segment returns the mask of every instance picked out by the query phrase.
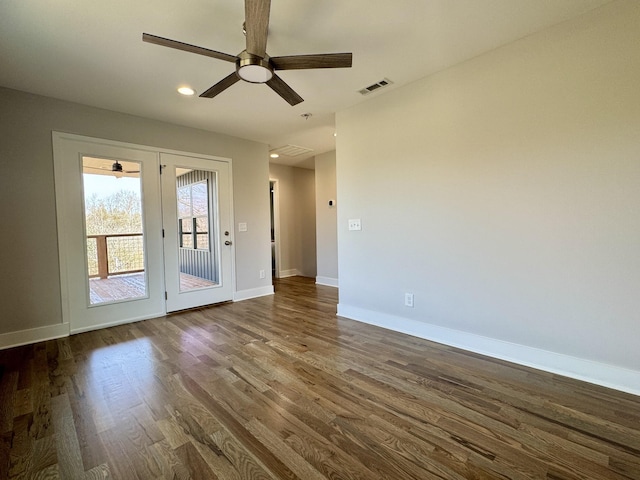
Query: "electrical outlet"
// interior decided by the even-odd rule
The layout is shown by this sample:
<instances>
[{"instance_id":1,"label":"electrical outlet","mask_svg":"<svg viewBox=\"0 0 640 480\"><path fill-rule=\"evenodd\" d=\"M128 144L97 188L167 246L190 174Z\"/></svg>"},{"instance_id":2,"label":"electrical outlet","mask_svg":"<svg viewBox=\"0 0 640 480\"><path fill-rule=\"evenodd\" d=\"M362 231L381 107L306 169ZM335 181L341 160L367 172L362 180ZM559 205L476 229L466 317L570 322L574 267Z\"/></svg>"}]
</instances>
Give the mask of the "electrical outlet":
<instances>
[{"instance_id":1,"label":"electrical outlet","mask_svg":"<svg viewBox=\"0 0 640 480\"><path fill-rule=\"evenodd\" d=\"M411 293L405 293L405 306L413 308L414 306L414 295Z\"/></svg>"},{"instance_id":2,"label":"electrical outlet","mask_svg":"<svg viewBox=\"0 0 640 480\"><path fill-rule=\"evenodd\" d=\"M348 222L348 229L351 231L360 231L361 229L361 220L359 219L349 219Z\"/></svg>"},{"instance_id":3,"label":"electrical outlet","mask_svg":"<svg viewBox=\"0 0 640 480\"><path fill-rule=\"evenodd\" d=\"M260 270L259 273L259 277L260 279L264 279L266 277L265 270Z\"/></svg>"}]
</instances>

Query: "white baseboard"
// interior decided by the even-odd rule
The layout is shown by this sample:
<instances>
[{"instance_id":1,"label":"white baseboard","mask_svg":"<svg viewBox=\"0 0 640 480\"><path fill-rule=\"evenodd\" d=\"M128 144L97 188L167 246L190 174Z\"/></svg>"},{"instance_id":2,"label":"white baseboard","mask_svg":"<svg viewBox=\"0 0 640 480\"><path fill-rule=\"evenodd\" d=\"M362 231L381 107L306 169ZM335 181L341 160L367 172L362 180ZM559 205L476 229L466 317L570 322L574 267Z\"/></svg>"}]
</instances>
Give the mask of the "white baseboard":
<instances>
[{"instance_id":1,"label":"white baseboard","mask_svg":"<svg viewBox=\"0 0 640 480\"><path fill-rule=\"evenodd\" d=\"M273 285L257 288L238 291L234 293L233 297L233 301L240 301L264 296L273 295L274 291Z\"/></svg>"},{"instance_id":2,"label":"white baseboard","mask_svg":"<svg viewBox=\"0 0 640 480\"><path fill-rule=\"evenodd\" d=\"M77 329L71 329L70 334L77 334L97 330L108 328L112 327L136 322L146 320L158 318L168 314L164 311L159 311L148 315L118 320L113 322L103 323L99 325L76 328Z\"/></svg>"},{"instance_id":3,"label":"white baseboard","mask_svg":"<svg viewBox=\"0 0 640 480\"><path fill-rule=\"evenodd\" d=\"M513 343L434 325L414 320L364 309L339 303L337 315L354 320L451 346L518 364L633 394L640 395L640 371L620 367Z\"/></svg>"},{"instance_id":4,"label":"white baseboard","mask_svg":"<svg viewBox=\"0 0 640 480\"><path fill-rule=\"evenodd\" d=\"M295 269L291 269L287 270L280 270L278 278L283 278L295 276L301 276L301 272L299 270Z\"/></svg>"},{"instance_id":5,"label":"white baseboard","mask_svg":"<svg viewBox=\"0 0 640 480\"><path fill-rule=\"evenodd\" d=\"M41 341L45 341L68 336L70 331L69 323L62 323L54 325L0 334L0 350L28 344L36 343Z\"/></svg>"},{"instance_id":6,"label":"white baseboard","mask_svg":"<svg viewBox=\"0 0 640 480\"><path fill-rule=\"evenodd\" d=\"M321 285L334 287L338 287L339 286L338 279L336 278L320 276L316 276L316 282L314 283Z\"/></svg>"}]
</instances>

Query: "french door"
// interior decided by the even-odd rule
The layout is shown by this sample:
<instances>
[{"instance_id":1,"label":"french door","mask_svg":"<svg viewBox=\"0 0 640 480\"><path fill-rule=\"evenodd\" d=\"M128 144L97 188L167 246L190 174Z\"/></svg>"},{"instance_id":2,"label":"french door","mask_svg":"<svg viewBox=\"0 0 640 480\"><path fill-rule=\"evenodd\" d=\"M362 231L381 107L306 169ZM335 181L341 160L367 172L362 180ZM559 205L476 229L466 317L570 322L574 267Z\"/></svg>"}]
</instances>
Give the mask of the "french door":
<instances>
[{"instance_id":1,"label":"french door","mask_svg":"<svg viewBox=\"0 0 640 480\"><path fill-rule=\"evenodd\" d=\"M155 149L54 132L53 136L60 260L64 318L73 333L159 316L172 311L230 300L233 294L232 281L230 175L228 162L211 158L199 158L159 151Z\"/></svg>"},{"instance_id":2,"label":"french door","mask_svg":"<svg viewBox=\"0 0 640 480\"><path fill-rule=\"evenodd\" d=\"M232 238L228 162L204 159L161 152L164 237L166 298L167 312L175 311L230 300L233 293L231 280L232 258L231 254Z\"/></svg>"}]
</instances>

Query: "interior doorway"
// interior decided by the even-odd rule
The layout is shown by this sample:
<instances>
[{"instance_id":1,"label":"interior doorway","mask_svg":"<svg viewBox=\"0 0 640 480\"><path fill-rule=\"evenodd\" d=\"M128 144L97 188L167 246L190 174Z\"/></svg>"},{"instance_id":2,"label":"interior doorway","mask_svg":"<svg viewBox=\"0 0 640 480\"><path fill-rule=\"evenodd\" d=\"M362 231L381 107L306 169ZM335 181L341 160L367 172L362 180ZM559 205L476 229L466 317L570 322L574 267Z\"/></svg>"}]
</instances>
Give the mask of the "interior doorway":
<instances>
[{"instance_id":1,"label":"interior doorway","mask_svg":"<svg viewBox=\"0 0 640 480\"><path fill-rule=\"evenodd\" d=\"M279 202L278 181L272 179L269 181L270 201L270 211L271 233L271 252L272 280L280 277L279 269L280 249L279 206Z\"/></svg>"},{"instance_id":2,"label":"interior doorway","mask_svg":"<svg viewBox=\"0 0 640 480\"><path fill-rule=\"evenodd\" d=\"M229 160L210 157L196 157L160 151L151 148L53 132L54 164L64 318L73 333L160 316L168 312L231 300L233 296L231 183Z\"/></svg>"}]
</instances>

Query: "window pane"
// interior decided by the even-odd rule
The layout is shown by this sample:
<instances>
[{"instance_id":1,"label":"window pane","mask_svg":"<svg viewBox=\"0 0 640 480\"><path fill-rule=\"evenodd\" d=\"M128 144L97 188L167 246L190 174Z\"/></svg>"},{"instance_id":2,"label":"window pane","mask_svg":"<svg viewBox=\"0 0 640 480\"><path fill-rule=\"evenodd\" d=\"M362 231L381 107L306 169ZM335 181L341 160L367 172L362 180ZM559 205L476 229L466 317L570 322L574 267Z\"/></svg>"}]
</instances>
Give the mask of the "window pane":
<instances>
[{"instance_id":1,"label":"window pane","mask_svg":"<svg viewBox=\"0 0 640 480\"><path fill-rule=\"evenodd\" d=\"M184 217L191 216L191 203L190 186L186 186L177 189L177 199L178 217L180 218Z\"/></svg>"},{"instance_id":2,"label":"window pane","mask_svg":"<svg viewBox=\"0 0 640 480\"><path fill-rule=\"evenodd\" d=\"M184 248L193 248L193 238L192 234L186 234L182 235L182 245L180 245Z\"/></svg>"},{"instance_id":3,"label":"window pane","mask_svg":"<svg viewBox=\"0 0 640 480\"><path fill-rule=\"evenodd\" d=\"M193 216L202 216L207 215L208 211L208 205L207 182L200 182L192 185L192 200Z\"/></svg>"},{"instance_id":4,"label":"window pane","mask_svg":"<svg viewBox=\"0 0 640 480\"><path fill-rule=\"evenodd\" d=\"M192 231L192 218L190 217L188 218L184 218L180 220L181 226L181 232L184 233L191 233Z\"/></svg>"},{"instance_id":5,"label":"window pane","mask_svg":"<svg viewBox=\"0 0 640 480\"><path fill-rule=\"evenodd\" d=\"M199 233L208 233L208 218L204 217L199 217L201 218L196 218L196 232Z\"/></svg>"},{"instance_id":6,"label":"window pane","mask_svg":"<svg viewBox=\"0 0 640 480\"><path fill-rule=\"evenodd\" d=\"M200 250L208 250L209 248L209 238L208 234L197 234L196 237L197 245L197 249Z\"/></svg>"}]
</instances>

